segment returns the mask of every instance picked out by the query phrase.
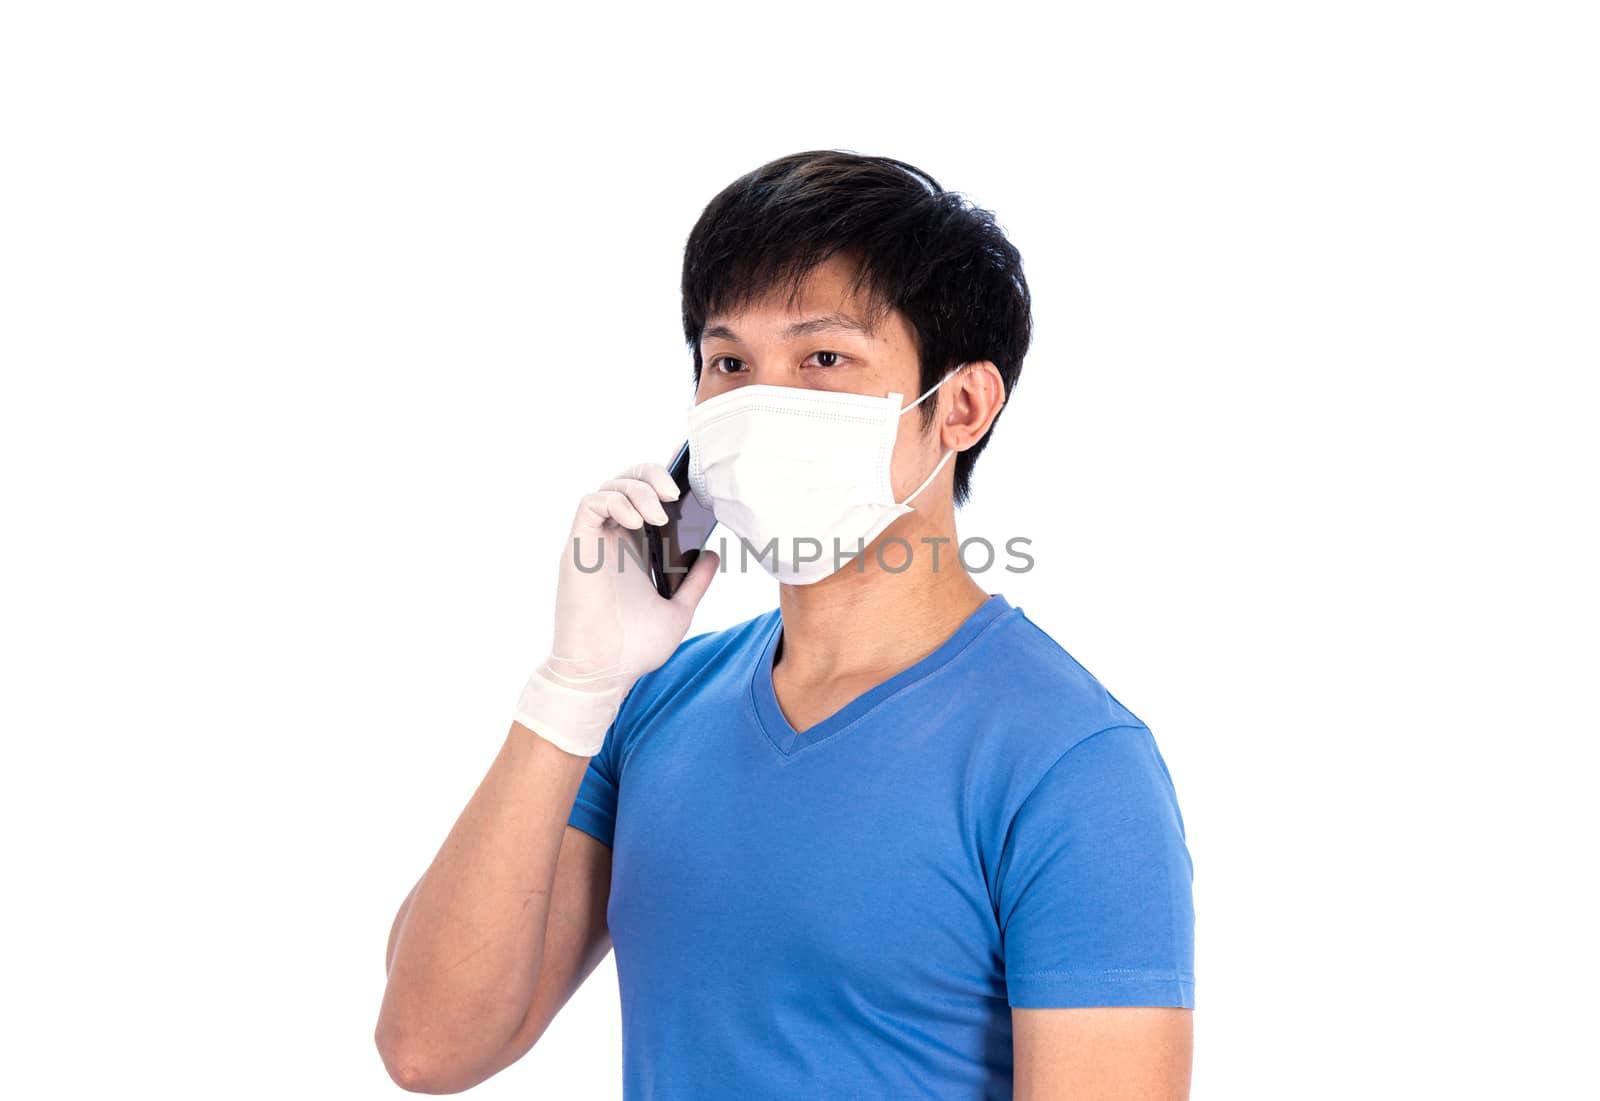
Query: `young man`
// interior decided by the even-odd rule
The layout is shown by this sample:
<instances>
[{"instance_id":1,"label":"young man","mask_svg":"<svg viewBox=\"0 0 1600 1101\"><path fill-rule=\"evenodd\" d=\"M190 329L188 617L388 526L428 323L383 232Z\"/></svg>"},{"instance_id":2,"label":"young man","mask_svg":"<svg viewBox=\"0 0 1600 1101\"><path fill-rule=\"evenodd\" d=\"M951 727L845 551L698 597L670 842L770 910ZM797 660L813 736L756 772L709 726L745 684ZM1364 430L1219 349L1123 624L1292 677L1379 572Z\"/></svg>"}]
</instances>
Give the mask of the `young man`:
<instances>
[{"instance_id":1,"label":"young man","mask_svg":"<svg viewBox=\"0 0 1600 1101\"><path fill-rule=\"evenodd\" d=\"M669 601L622 551L678 492L662 466L640 463L583 499L559 571L553 652L530 679L499 757L395 921L377 1042L393 1079L414 1091L458 1092L518 1060L611 946L617 950L627 1098L1187 1098L1194 998L1192 868L1174 787L1149 729L1005 597L982 590L956 555L955 507L1020 371L1032 320L1019 256L992 219L900 161L819 150L779 159L738 180L710 203L687 242L682 292L697 391L689 422L694 492L750 548L704 553ZM776 610L683 642L694 607L718 570L746 560L780 580Z\"/></svg>"}]
</instances>

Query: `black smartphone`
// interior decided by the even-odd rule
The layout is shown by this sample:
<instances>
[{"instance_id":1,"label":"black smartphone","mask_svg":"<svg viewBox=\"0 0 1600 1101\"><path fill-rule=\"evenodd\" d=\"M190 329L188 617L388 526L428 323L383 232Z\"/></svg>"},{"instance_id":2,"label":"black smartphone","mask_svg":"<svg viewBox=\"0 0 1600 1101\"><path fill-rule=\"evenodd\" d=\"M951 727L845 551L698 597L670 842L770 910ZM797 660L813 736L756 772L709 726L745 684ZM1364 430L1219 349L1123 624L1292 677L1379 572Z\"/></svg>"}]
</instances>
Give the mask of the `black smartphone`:
<instances>
[{"instance_id":1,"label":"black smartphone","mask_svg":"<svg viewBox=\"0 0 1600 1101\"><path fill-rule=\"evenodd\" d=\"M652 581L661 596L669 598L675 593L716 523L712 512L700 504L690 488L688 475L690 456L689 444L685 441L667 468L679 490L678 500L661 502L668 519L665 525L644 525Z\"/></svg>"}]
</instances>

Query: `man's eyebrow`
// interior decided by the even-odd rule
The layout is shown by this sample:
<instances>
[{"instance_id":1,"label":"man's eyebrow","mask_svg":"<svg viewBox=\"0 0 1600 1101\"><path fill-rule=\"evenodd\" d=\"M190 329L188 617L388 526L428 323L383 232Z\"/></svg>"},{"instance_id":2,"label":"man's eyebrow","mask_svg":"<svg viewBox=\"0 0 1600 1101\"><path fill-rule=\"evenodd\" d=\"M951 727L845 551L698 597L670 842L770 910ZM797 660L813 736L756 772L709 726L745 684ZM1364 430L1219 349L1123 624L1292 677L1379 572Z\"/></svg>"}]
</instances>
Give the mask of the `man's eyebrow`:
<instances>
[{"instance_id":1,"label":"man's eyebrow","mask_svg":"<svg viewBox=\"0 0 1600 1101\"><path fill-rule=\"evenodd\" d=\"M832 313L808 318L792 323L780 332L779 340L791 341L813 333L825 331L852 331L871 336L873 330L866 322L852 315L841 313ZM717 339L738 343L740 339L729 326L718 324L706 327L702 334L702 341Z\"/></svg>"}]
</instances>

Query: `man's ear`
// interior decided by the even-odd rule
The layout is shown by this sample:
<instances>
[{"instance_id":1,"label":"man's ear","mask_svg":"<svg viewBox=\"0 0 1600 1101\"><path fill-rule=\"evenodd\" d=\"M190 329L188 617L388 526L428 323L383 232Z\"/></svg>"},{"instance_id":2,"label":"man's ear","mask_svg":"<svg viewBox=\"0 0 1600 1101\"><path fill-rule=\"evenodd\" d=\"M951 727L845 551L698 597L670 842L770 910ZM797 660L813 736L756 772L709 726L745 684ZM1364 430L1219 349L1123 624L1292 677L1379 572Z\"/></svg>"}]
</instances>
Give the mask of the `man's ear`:
<instances>
[{"instance_id":1,"label":"man's ear","mask_svg":"<svg viewBox=\"0 0 1600 1101\"><path fill-rule=\"evenodd\" d=\"M965 451L983 439L1003 406L1006 398L1004 381L992 361L984 360L970 363L946 384L952 391L940 430L942 446L958 451Z\"/></svg>"}]
</instances>

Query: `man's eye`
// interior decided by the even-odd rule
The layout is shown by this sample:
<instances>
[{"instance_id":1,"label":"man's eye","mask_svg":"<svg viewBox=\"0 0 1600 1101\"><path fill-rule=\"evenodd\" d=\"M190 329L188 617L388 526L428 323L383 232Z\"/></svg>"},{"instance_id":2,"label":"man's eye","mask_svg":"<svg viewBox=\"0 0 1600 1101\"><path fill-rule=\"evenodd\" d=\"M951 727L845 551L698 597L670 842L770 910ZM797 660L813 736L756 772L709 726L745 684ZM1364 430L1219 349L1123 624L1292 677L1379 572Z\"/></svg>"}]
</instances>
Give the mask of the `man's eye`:
<instances>
[{"instance_id":1,"label":"man's eye","mask_svg":"<svg viewBox=\"0 0 1600 1101\"><path fill-rule=\"evenodd\" d=\"M712 370L723 374L742 373L748 370L744 362L736 357L721 355L710 357L708 364ZM839 366L842 360L849 358L840 353L829 351L813 352L813 358L828 357L821 360L817 365L825 369Z\"/></svg>"}]
</instances>

